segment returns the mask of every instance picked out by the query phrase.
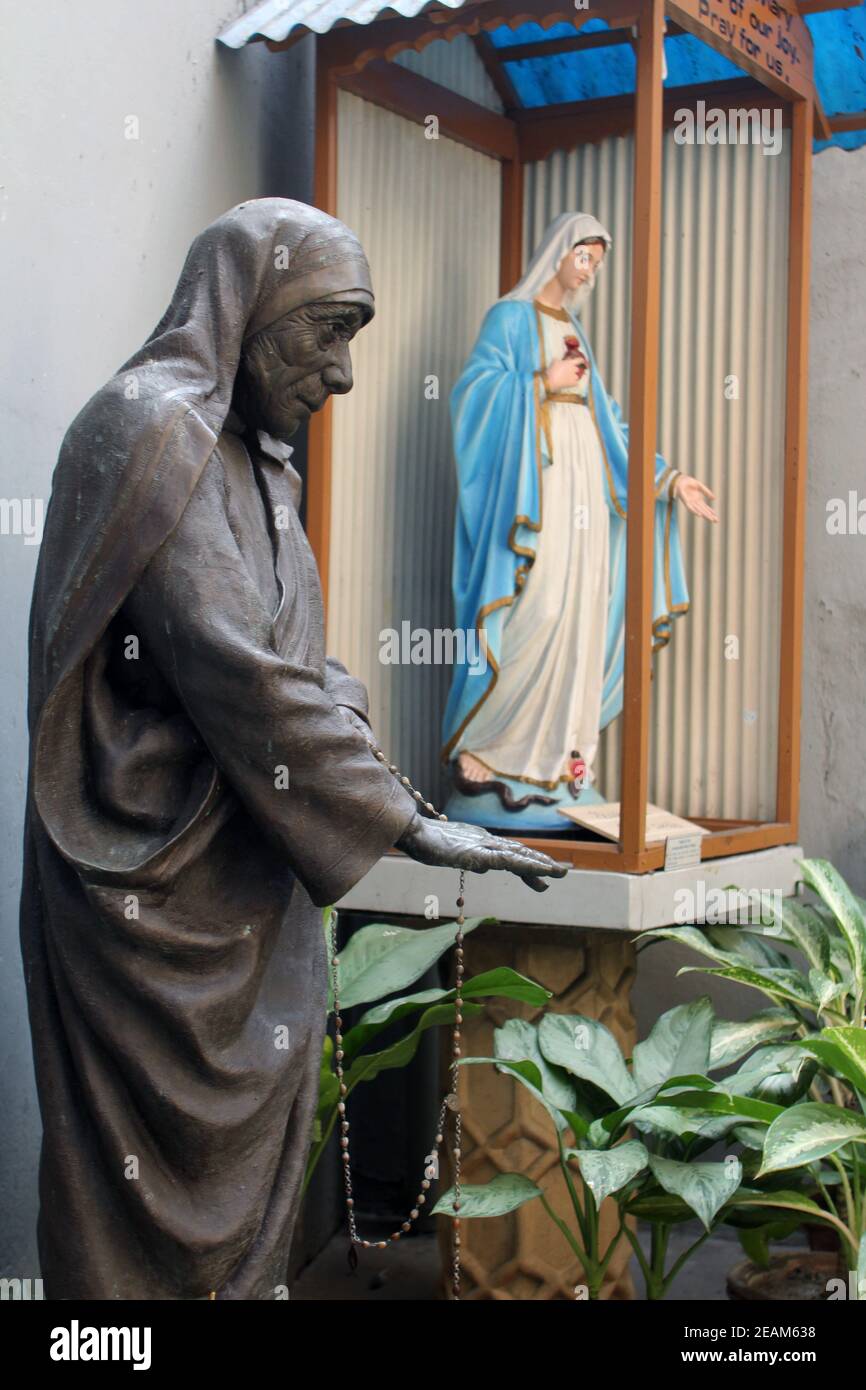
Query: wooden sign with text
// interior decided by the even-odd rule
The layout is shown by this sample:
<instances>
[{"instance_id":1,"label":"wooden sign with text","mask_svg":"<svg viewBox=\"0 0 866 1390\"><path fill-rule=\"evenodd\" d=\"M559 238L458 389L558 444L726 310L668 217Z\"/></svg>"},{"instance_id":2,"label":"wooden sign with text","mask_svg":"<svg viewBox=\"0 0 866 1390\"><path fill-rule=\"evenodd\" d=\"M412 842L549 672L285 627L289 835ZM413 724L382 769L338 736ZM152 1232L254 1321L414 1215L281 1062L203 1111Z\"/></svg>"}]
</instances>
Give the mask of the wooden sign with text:
<instances>
[{"instance_id":1,"label":"wooden sign with text","mask_svg":"<svg viewBox=\"0 0 866 1390\"><path fill-rule=\"evenodd\" d=\"M686 30L725 56L736 65L783 96L814 96L812 42L810 33L793 0L676 0L666 5L666 13Z\"/></svg>"}]
</instances>

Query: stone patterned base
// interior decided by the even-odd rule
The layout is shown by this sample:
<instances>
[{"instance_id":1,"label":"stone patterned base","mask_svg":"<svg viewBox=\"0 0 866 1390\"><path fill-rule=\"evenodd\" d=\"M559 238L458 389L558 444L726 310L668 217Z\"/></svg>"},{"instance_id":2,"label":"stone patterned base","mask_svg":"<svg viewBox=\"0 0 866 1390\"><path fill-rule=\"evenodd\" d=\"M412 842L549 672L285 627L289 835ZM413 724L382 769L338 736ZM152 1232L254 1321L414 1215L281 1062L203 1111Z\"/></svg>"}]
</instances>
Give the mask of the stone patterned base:
<instances>
[{"instance_id":1,"label":"stone patterned base","mask_svg":"<svg viewBox=\"0 0 866 1390\"><path fill-rule=\"evenodd\" d=\"M629 995L636 971L634 949L626 934L589 930L490 925L480 927L465 940L466 977L505 965L540 983L554 994L546 1009L560 1013L579 1013L603 1022L630 1053L636 1037ZM571 1208L558 1163L550 1119L525 1088L489 1066L461 1067L460 1082L463 1122L463 1181L470 1184L484 1183L500 1172L521 1172L542 1187L552 1208L567 1221ZM575 1286L583 1283L583 1268L538 1200L505 1217L462 1222L462 1299L575 1299ZM492 1056L494 1030L512 1016L536 1020L542 1012L515 1001L491 1000L482 1014L463 1022L462 1056ZM626 1301L634 1296L628 1265L632 1247L624 1239L610 1263L600 1298ZM444 1297L451 1297L451 1222L439 1221ZM616 1208L609 1199L599 1213L603 1244L616 1229ZM441 1192L451 1185L450 1155L443 1155ZM449 1055L443 1045L443 1068ZM443 1044L451 1041L443 1029Z\"/></svg>"}]
</instances>

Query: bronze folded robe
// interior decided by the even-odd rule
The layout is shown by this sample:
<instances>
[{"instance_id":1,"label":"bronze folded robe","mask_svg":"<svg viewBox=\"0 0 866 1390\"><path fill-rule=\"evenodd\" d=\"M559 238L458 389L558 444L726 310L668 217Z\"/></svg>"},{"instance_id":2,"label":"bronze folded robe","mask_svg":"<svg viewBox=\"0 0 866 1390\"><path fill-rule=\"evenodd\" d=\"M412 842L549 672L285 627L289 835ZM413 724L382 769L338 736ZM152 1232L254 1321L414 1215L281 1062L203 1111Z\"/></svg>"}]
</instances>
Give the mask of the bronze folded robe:
<instances>
[{"instance_id":1,"label":"bronze folded robe","mask_svg":"<svg viewBox=\"0 0 866 1390\"><path fill-rule=\"evenodd\" d=\"M281 1296L311 1128L326 1015L327 960L319 907L339 898L399 838L415 811L413 800L377 762L337 705L367 714L364 688L325 656L322 602L315 564L297 514L300 479L264 438L265 452L248 452L230 418L176 522L92 647L81 636L48 678L33 672L36 736L31 766L22 933L44 1134L40 1176L39 1243L47 1298L117 1299L272 1298ZM37 585L33 619L34 647L49 652L45 631L56 618L56 598ZM100 536L101 556L147 549L125 509L126 536ZM53 537L73 514L75 486L55 484ZM111 565L100 558L99 574L63 593L68 607L99 592ZM69 631L99 630L86 611L75 614Z\"/></svg>"}]
</instances>

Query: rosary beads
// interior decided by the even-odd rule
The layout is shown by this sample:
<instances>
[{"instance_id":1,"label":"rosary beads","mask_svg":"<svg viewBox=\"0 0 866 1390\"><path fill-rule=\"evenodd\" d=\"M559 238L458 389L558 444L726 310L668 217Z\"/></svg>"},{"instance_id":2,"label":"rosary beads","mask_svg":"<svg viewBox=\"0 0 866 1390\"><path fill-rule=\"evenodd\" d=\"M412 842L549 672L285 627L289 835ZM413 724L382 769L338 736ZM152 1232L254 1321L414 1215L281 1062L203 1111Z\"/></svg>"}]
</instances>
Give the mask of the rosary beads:
<instances>
[{"instance_id":1,"label":"rosary beads","mask_svg":"<svg viewBox=\"0 0 866 1390\"><path fill-rule=\"evenodd\" d=\"M460 869L455 941L455 1014L452 1038L451 1089L442 1101L433 1144L424 1161L424 1177L408 1218L385 1240L368 1240L360 1237L357 1228L352 1190L350 1148L346 1101L347 1091L343 1071L343 1024L339 1002L339 959L337 943L337 911L332 909L330 921L330 936L333 1002L335 1018L335 1066L339 1087L340 1148L344 1179L351 1256L357 1259L355 1249L385 1249L411 1230L427 1200L427 1195L432 1183L439 1178L439 1150L442 1145L449 1111L453 1114L454 1138L453 1158L454 1174L454 1211L459 1214L461 1185L461 1120L458 1091L458 1071L461 1052L462 994L464 967L464 871ZM419 793L377 746L370 744L373 754L401 783L421 807L432 816L443 821L448 819ZM455 1214L453 1222L452 1267L451 1279L453 1300L460 1299L460 1217Z\"/></svg>"}]
</instances>

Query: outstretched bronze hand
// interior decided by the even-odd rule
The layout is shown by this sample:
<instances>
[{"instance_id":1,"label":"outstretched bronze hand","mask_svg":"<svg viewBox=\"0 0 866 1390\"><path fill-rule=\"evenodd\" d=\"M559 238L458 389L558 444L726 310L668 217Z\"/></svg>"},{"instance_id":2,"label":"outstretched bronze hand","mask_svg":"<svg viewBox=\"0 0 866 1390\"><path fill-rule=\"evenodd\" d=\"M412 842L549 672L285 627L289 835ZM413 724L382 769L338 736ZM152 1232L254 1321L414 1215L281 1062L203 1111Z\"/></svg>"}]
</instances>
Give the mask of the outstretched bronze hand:
<instances>
[{"instance_id":1,"label":"outstretched bronze hand","mask_svg":"<svg viewBox=\"0 0 866 1390\"><path fill-rule=\"evenodd\" d=\"M512 839L496 836L480 827L466 823L427 819L416 813L396 847L417 861L434 866L451 867L479 873L495 870L507 871L520 876L529 887L540 893L550 886L543 877L564 877L568 867L558 863L542 852L531 849ZM369 726L352 708L340 705L341 712L366 740L379 758L381 753Z\"/></svg>"},{"instance_id":2,"label":"outstretched bronze hand","mask_svg":"<svg viewBox=\"0 0 866 1390\"><path fill-rule=\"evenodd\" d=\"M558 863L545 854L511 839L496 836L480 827L460 822L443 822L422 818L418 813L395 846L417 861L430 865L450 867L481 873L491 870L504 870L520 876L527 885L536 891L545 891L550 885L543 881L544 877L564 877L568 867Z\"/></svg>"}]
</instances>

